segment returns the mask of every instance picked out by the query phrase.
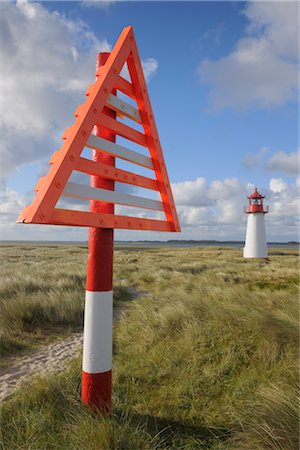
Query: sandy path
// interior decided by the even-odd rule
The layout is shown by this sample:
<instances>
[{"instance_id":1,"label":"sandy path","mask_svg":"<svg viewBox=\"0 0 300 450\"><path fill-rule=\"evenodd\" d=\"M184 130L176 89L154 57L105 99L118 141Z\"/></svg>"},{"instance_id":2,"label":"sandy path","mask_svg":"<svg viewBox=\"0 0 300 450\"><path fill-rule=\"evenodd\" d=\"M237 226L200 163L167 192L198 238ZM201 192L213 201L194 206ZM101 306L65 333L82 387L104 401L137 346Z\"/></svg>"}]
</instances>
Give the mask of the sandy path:
<instances>
[{"instance_id":1,"label":"sandy path","mask_svg":"<svg viewBox=\"0 0 300 450\"><path fill-rule=\"evenodd\" d=\"M62 341L57 342L57 341L33 353L22 357L16 357L16 361L11 366L0 369L0 401L7 399L23 382L35 375L39 375L43 373L50 373L63 371L70 360L74 358L78 351L82 349L83 337L82 333L76 333ZM114 313L113 322L115 324L119 317L121 312L121 308L114 306Z\"/></svg>"}]
</instances>

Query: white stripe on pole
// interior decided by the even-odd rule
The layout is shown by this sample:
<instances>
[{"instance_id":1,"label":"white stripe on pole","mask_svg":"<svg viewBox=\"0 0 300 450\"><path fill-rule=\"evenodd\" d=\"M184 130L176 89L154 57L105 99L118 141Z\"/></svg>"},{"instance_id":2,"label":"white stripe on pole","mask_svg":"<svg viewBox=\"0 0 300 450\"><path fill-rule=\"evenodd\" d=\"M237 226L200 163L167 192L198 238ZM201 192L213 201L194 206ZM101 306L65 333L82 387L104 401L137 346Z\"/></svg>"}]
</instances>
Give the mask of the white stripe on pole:
<instances>
[{"instance_id":1,"label":"white stripe on pole","mask_svg":"<svg viewBox=\"0 0 300 450\"><path fill-rule=\"evenodd\" d=\"M113 303L113 295L112 291L94 292L86 291L85 304L84 330L83 351L83 371L90 374L106 372L112 369L112 337L113 315L113 311L112 307Z\"/></svg>"}]
</instances>

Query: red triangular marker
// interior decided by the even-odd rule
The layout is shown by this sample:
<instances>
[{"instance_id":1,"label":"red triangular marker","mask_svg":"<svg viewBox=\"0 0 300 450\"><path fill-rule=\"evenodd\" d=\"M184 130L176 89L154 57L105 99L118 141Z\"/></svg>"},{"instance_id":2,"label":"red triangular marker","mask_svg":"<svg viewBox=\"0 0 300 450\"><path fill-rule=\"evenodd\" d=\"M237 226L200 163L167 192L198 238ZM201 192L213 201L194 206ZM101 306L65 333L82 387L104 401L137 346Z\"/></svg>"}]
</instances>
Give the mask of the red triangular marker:
<instances>
[{"instance_id":1,"label":"red triangular marker","mask_svg":"<svg viewBox=\"0 0 300 450\"><path fill-rule=\"evenodd\" d=\"M30 223L132 229L160 231L180 231L180 227L155 123L144 77L133 33L132 27L127 27L122 32L106 63L97 73L97 81L88 89L86 102L78 107L75 113L76 122L66 130L63 137L65 141L61 149L53 154L50 160L52 165L46 177L41 178L35 188L37 194L31 205L24 208L17 222ZM158 220L101 213L80 211L57 208L56 204L62 195L85 199L92 199L104 202L124 205L165 212L166 220ZM73 170L88 174L157 191L161 194L161 201L154 200L69 182ZM84 158L80 155L86 146L153 170L156 178L149 178ZM149 157L92 134L93 128L96 124L107 129L120 136L149 149ZM105 106L142 125L144 134L110 117L102 111ZM115 88L137 101L138 110L112 94ZM132 82L130 83L119 75L126 61Z\"/></svg>"}]
</instances>

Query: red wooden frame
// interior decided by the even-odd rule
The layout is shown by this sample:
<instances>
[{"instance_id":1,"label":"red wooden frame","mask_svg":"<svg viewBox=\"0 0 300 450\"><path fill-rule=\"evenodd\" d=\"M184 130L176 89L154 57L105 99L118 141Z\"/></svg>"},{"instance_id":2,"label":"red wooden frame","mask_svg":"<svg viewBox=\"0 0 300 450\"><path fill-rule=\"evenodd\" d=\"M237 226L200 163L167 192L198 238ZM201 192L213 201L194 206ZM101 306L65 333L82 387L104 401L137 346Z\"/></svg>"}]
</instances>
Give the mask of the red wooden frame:
<instances>
[{"instance_id":1,"label":"red wooden frame","mask_svg":"<svg viewBox=\"0 0 300 450\"><path fill-rule=\"evenodd\" d=\"M39 180L35 188L37 194L31 205L25 207L18 218L18 222L30 223L132 229L159 231L180 231L180 227L154 118L132 27L128 26L123 30L105 65L98 70L96 82L89 87L86 94L88 99L76 109L75 115L76 119L73 125L66 130L63 136L64 143L59 151L54 152L50 160L51 167L47 175ZM92 175L96 174L105 178L123 182L150 189L160 192L166 218L166 221L78 211L54 208L61 195L74 169ZM156 179L147 178L137 174L99 164L85 159L80 156L95 124L105 127L119 135L148 148L153 164ZM107 100L113 89L118 89L127 95L136 100L141 117L144 134L103 114L103 109ZM120 72L126 61L132 83L130 83L120 76Z\"/></svg>"}]
</instances>

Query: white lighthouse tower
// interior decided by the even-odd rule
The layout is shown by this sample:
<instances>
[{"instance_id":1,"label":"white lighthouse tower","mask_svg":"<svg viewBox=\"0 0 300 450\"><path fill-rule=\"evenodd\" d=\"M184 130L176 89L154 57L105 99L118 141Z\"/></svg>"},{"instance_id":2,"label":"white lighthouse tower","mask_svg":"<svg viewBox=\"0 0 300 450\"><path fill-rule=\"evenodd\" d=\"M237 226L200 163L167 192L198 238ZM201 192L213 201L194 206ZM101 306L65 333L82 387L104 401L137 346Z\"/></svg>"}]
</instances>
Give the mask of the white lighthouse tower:
<instances>
[{"instance_id":1,"label":"white lighthouse tower","mask_svg":"<svg viewBox=\"0 0 300 450\"><path fill-rule=\"evenodd\" d=\"M245 207L244 212L248 215L246 237L245 241L245 245L243 253L244 258L268 258L268 252L266 240L265 227L264 215L269 211L268 207L264 208L263 201L265 197L260 194L256 187L255 190L251 195L247 197L249 199L249 203L247 207Z\"/></svg>"}]
</instances>

